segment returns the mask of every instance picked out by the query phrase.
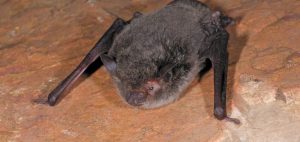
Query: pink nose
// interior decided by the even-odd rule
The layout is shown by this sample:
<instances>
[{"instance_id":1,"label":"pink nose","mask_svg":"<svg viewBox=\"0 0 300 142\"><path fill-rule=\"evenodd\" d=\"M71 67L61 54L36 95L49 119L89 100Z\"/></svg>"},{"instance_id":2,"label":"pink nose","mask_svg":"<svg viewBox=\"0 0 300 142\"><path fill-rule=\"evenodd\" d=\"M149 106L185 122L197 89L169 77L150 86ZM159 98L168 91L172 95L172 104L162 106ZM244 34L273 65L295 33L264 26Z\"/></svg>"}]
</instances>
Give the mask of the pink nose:
<instances>
[{"instance_id":1,"label":"pink nose","mask_svg":"<svg viewBox=\"0 0 300 142\"><path fill-rule=\"evenodd\" d=\"M127 95L126 100L130 105L134 106L138 106L142 105L142 103L146 101L146 95L144 93L138 92L132 92Z\"/></svg>"}]
</instances>

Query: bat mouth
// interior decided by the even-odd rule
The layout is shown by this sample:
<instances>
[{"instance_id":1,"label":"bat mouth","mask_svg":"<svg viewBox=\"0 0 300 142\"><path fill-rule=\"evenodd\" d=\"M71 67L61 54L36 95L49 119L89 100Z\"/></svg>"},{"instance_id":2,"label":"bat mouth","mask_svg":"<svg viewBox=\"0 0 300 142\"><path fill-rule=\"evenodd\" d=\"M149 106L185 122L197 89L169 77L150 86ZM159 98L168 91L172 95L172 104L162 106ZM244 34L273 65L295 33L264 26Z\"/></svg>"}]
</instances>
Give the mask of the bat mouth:
<instances>
[{"instance_id":1,"label":"bat mouth","mask_svg":"<svg viewBox=\"0 0 300 142\"><path fill-rule=\"evenodd\" d=\"M142 106L146 100L147 99L147 95L145 93L139 92L133 92L129 93L126 97L126 100L129 105L139 107L137 106Z\"/></svg>"}]
</instances>

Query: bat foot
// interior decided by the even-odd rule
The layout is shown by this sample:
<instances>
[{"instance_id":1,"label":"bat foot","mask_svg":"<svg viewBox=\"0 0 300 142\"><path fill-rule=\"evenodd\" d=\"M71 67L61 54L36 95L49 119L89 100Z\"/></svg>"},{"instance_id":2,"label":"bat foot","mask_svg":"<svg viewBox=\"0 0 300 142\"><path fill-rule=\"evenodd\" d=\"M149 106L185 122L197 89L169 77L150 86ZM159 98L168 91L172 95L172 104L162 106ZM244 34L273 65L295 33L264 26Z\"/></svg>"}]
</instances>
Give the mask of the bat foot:
<instances>
[{"instance_id":1,"label":"bat foot","mask_svg":"<svg viewBox=\"0 0 300 142\"><path fill-rule=\"evenodd\" d=\"M220 107L216 107L214 110L214 116L219 120L223 120L229 122L231 122L237 125L240 125L241 123L239 119L235 118L231 118L227 116L225 111L224 109Z\"/></svg>"},{"instance_id":2,"label":"bat foot","mask_svg":"<svg viewBox=\"0 0 300 142\"><path fill-rule=\"evenodd\" d=\"M239 119L235 118L231 118L226 116L224 119L225 121L233 123L237 125L240 125L241 123Z\"/></svg>"},{"instance_id":3,"label":"bat foot","mask_svg":"<svg viewBox=\"0 0 300 142\"><path fill-rule=\"evenodd\" d=\"M35 104L39 104L44 105L48 104L47 100L43 98L38 98L31 101L33 102L31 103Z\"/></svg>"}]
</instances>

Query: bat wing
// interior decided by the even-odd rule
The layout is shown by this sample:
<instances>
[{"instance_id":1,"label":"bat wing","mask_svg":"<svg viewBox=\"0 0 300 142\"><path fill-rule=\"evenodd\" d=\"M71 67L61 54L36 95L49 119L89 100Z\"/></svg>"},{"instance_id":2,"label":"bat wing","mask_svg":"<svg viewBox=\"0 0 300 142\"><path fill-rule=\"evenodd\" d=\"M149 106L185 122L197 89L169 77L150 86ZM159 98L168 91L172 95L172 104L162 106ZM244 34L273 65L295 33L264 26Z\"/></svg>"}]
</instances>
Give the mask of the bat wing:
<instances>
[{"instance_id":1,"label":"bat wing","mask_svg":"<svg viewBox=\"0 0 300 142\"><path fill-rule=\"evenodd\" d=\"M49 105L53 106L56 102L61 94L66 90L71 87L74 83L87 68L98 58L102 55L104 55L110 48L113 42L114 38L114 36L120 32L127 24L128 23L123 20L119 18L117 19L116 19L112 25L105 33L102 37L89 52L77 67L73 72L69 75L51 92L48 97L48 101Z\"/></svg>"}]
</instances>

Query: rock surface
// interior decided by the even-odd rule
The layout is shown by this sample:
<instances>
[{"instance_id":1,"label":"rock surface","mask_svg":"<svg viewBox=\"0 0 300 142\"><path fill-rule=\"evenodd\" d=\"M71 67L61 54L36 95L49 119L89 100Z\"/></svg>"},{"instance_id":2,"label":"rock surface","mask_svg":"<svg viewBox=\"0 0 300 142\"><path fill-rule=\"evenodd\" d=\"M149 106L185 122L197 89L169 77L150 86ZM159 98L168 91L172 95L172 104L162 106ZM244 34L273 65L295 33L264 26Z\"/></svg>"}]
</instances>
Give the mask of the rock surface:
<instances>
[{"instance_id":1,"label":"rock surface","mask_svg":"<svg viewBox=\"0 0 300 142\"><path fill-rule=\"evenodd\" d=\"M215 10L221 10L236 19L236 24L228 28L230 34L229 51L228 100L228 111L231 116L239 118L243 123L237 126L227 122L218 121L212 116L213 98L213 80L212 71L208 72L199 82L195 81L180 100L172 104L162 108L151 110L143 110L135 109L127 105L116 95L116 91L106 70L102 68L88 78L84 78L55 107L35 103L46 98L48 94L79 62L117 16L128 20L134 11L149 12L162 7L170 0L67 0L62 1L56 0L49 1L45 0L35 1L30 0L18 1L0 0L0 124L0 142L11 142L84 141L91 142L95 141L112 142L118 141L131 142L169 141L184 142L214 141L229 142L279 142L283 141L296 142L300 141L298 130L300 126L300 0L266 0L262 1L242 0L202 0Z\"/></svg>"}]
</instances>

